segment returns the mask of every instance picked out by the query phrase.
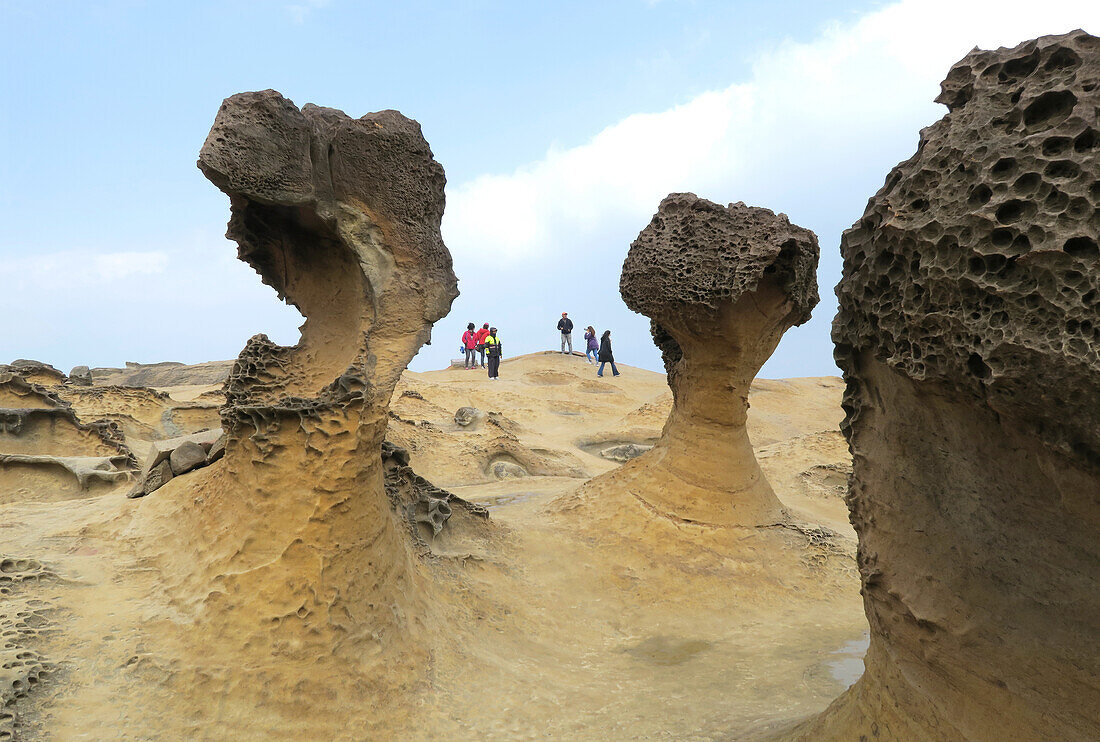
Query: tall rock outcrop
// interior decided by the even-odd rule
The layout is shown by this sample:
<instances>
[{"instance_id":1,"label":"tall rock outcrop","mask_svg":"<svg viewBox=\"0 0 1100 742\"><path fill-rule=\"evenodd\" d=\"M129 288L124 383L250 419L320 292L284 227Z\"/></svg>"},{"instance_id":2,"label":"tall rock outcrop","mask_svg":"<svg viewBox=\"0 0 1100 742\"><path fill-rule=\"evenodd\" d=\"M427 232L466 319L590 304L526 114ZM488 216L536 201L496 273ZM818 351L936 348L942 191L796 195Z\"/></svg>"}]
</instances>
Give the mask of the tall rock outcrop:
<instances>
[{"instance_id":1,"label":"tall rock outcrop","mask_svg":"<svg viewBox=\"0 0 1100 742\"><path fill-rule=\"evenodd\" d=\"M338 111L306 104L301 110L274 90L234 95L223 103L199 156L200 170L231 199L228 236L239 244L239 256L306 318L298 345L282 348L260 334L249 341L228 375L222 418L226 439L224 456L217 463L173 480L139 506L138 521L144 543L158 543L165 589L191 627L171 634L202 646L201 662L178 687L195 696L214 691L219 673L233 676L233 690L218 694L238 713L262 703L271 729L302 722L338 696L348 703L384 703L388 692L423 675L429 649L418 641L426 609L425 580L408 527L386 493L381 452L391 394L400 375L457 295L457 282L439 229L444 207L444 176L416 122L390 110L353 119Z\"/></svg>"},{"instance_id":2,"label":"tall rock outcrop","mask_svg":"<svg viewBox=\"0 0 1100 742\"><path fill-rule=\"evenodd\" d=\"M822 716L792 735L803 740L1100 740L1100 417L1100 40L1079 31L993 51L974 50L950 70L938 99L950 112L922 133L917 153L892 171L858 223L843 238L844 275L837 289L841 307L833 328L837 359L847 381L845 429L854 458L849 505L859 537L859 565L872 637L864 677Z\"/></svg>"},{"instance_id":3,"label":"tall rock outcrop","mask_svg":"<svg viewBox=\"0 0 1100 742\"><path fill-rule=\"evenodd\" d=\"M789 327L806 322L818 300L815 274L819 253L815 234L791 224L784 215L739 203L724 207L691 194L672 194L664 199L652 220L632 244L623 266L619 289L628 307L651 318L655 342L661 347L675 403L660 440L653 449L623 467L624 476L643 472L656 480L638 494L662 513L695 522L728 525L758 525L778 522L783 509L757 464L745 427L750 383Z\"/></svg>"}]
</instances>

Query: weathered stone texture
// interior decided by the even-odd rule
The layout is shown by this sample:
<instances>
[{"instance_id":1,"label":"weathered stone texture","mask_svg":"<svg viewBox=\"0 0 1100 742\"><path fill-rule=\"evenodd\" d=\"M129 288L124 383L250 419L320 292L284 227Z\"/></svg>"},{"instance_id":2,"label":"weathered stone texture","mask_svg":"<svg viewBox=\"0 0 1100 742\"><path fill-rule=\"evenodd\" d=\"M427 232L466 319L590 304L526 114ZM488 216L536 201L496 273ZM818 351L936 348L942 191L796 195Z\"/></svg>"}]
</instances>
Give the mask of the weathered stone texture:
<instances>
[{"instance_id":1,"label":"weathered stone texture","mask_svg":"<svg viewBox=\"0 0 1100 742\"><path fill-rule=\"evenodd\" d=\"M951 69L939 98L950 112L922 133L916 155L893 170L859 222L842 237L844 271L833 333L837 359L847 381L845 428L854 459L848 506L860 540L858 558L871 636L864 677L821 717L791 736L801 740L1031 740L1100 738L1100 560L1095 545L1100 516L1100 259L1100 40L1079 31L993 51L973 51Z\"/></svg>"},{"instance_id":2,"label":"weathered stone texture","mask_svg":"<svg viewBox=\"0 0 1100 742\"><path fill-rule=\"evenodd\" d=\"M695 522L730 525L758 525L783 520L782 507L756 462L745 426L750 383L789 327L806 321L818 300L815 272L820 251L814 233L791 224L785 215L739 203L724 207L686 192L666 196L650 223L630 246L623 268L619 289L628 307L651 318L654 341L661 349L674 397L674 407L658 444L623 468L620 478L649 473L660 483L645 486L647 502L663 512Z\"/></svg>"}]
</instances>

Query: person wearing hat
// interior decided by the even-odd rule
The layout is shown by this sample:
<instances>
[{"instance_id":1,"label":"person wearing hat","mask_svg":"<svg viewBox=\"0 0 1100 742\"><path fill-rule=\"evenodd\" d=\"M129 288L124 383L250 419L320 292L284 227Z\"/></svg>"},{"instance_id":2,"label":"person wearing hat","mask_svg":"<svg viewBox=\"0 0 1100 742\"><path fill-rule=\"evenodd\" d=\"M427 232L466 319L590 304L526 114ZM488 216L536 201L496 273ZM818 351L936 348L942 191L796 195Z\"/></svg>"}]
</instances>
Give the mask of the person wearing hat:
<instances>
[{"instance_id":1,"label":"person wearing hat","mask_svg":"<svg viewBox=\"0 0 1100 742\"><path fill-rule=\"evenodd\" d=\"M557 329L561 332L561 353L566 354L568 345L568 354L572 354L571 332L573 328L573 323L568 317L567 313L563 311L562 316L557 325Z\"/></svg>"},{"instance_id":2,"label":"person wearing hat","mask_svg":"<svg viewBox=\"0 0 1100 742\"><path fill-rule=\"evenodd\" d=\"M488 376L490 380L498 380L499 374L499 367L502 356L502 348L500 340L497 334L497 328L493 327L489 329L489 333L485 338L485 342L488 358Z\"/></svg>"}]
</instances>

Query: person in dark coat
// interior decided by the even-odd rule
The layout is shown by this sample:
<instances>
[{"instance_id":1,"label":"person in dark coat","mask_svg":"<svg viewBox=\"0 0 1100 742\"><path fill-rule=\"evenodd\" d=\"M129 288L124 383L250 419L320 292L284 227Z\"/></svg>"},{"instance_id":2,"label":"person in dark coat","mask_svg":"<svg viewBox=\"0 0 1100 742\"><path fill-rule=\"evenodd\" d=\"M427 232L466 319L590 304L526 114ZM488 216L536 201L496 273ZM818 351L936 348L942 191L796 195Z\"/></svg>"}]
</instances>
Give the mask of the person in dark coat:
<instances>
[{"instance_id":1,"label":"person in dark coat","mask_svg":"<svg viewBox=\"0 0 1100 742\"><path fill-rule=\"evenodd\" d=\"M621 375L615 364L610 339L610 330L606 330L603 334L601 338L598 354L598 359L600 363L596 376L602 377L604 368L607 363L611 364L613 375L616 376Z\"/></svg>"},{"instance_id":2,"label":"person in dark coat","mask_svg":"<svg viewBox=\"0 0 1100 742\"><path fill-rule=\"evenodd\" d=\"M485 342L488 358L488 376L490 380L498 380L499 376L499 368L502 355L502 346L499 338L497 335L497 327L490 328L489 335L485 337Z\"/></svg>"},{"instance_id":3,"label":"person in dark coat","mask_svg":"<svg viewBox=\"0 0 1100 742\"><path fill-rule=\"evenodd\" d=\"M573 350L572 348L571 333L573 326L573 322L568 317L566 312L562 312L562 317L557 324L557 328L561 334L561 354L572 354Z\"/></svg>"}]
</instances>

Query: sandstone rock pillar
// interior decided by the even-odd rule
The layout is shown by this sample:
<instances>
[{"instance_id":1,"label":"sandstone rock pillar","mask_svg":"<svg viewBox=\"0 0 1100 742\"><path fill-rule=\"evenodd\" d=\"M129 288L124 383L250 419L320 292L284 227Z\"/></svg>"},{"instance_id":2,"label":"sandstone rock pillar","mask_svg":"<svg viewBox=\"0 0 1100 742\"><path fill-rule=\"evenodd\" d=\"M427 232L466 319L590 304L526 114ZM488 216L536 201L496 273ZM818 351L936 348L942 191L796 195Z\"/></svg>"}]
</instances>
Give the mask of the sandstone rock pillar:
<instances>
[{"instance_id":1,"label":"sandstone rock pillar","mask_svg":"<svg viewBox=\"0 0 1100 742\"><path fill-rule=\"evenodd\" d=\"M950 111L922 133L916 155L893 169L859 221L842 239L844 269L833 335L847 385L845 426L854 461L849 504L859 539L859 568L872 637L864 677L820 717L791 735L800 740L1038 741L1100 739L1100 357L1100 119L1100 40L1079 31L993 51L974 50L952 68L938 98Z\"/></svg>"},{"instance_id":2,"label":"sandstone rock pillar","mask_svg":"<svg viewBox=\"0 0 1100 742\"><path fill-rule=\"evenodd\" d=\"M657 445L630 465L635 469L645 469L661 484L645 488L644 499L663 513L692 521L717 524L758 525L777 522L783 510L757 463L745 428L750 384L789 327L806 321L818 299L815 275L819 247L812 232L790 224L785 216L739 203L724 207L691 194L671 194L663 200L655 217L632 244L623 268L619 290L629 308L651 317L654 340L662 350L674 399L673 409Z\"/></svg>"},{"instance_id":3,"label":"sandstone rock pillar","mask_svg":"<svg viewBox=\"0 0 1100 742\"><path fill-rule=\"evenodd\" d=\"M303 662L327 653L361 659L380 650L398 651L400 635L415 630L418 570L406 535L384 491L381 449L391 394L402 371L430 334L432 323L447 313L458 287L439 229L444 205L444 175L415 122L392 110L353 119L336 110L309 105L300 110L275 91L237 94L224 102L198 158L201 171L230 198L232 213L227 236L239 243L239 256L306 318L298 345L280 348L262 335L251 339L230 372L222 417L227 436L224 459L208 479L196 485L210 522L224 521L224 531L197 559L204 573L197 585L215 607L203 619L253 653L269 651Z\"/></svg>"}]
</instances>

